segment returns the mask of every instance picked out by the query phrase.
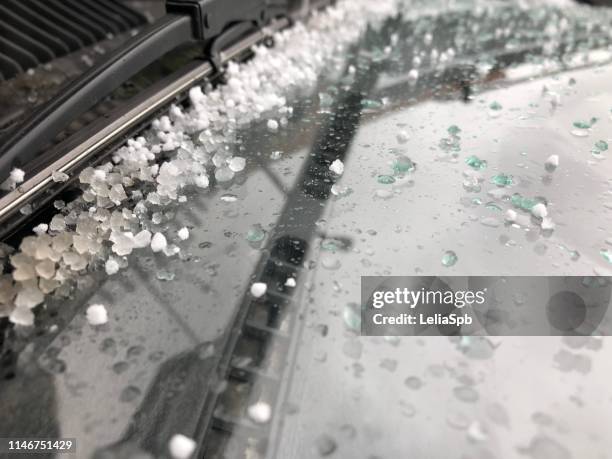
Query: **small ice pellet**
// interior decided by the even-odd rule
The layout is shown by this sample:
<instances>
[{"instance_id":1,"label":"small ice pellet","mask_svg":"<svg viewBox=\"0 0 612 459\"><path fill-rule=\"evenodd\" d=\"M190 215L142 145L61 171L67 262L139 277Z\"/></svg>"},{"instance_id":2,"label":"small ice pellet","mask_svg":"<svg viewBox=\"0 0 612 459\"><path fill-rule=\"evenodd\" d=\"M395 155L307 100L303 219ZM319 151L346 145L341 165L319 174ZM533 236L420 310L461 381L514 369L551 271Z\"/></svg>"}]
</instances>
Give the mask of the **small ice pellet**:
<instances>
[{"instance_id":1,"label":"small ice pellet","mask_svg":"<svg viewBox=\"0 0 612 459\"><path fill-rule=\"evenodd\" d=\"M419 73L417 69L411 69L408 73L408 79L411 84L415 84L419 77Z\"/></svg>"},{"instance_id":2,"label":"small ice pellet","mask_svg":"<svg viewBox=\"0 0 612 459\"><path fill-rule=\"evenodd\" d=\"M478 421L474 421L468 428L468 438L475 442L481 442L487 440L487 433L483 429L481 425Z\"/></svg>"},{"instance_id":3,"label":"small ice pellet","mask_svg":"<svg viewBox=\"0 0 612 459\"><path fill-rule=\"evenodd\" d=\"M238 200L237 196L229 194L225 194L220 197L220 200L224 202L235 202Z\"/></svg>"},{"instance_id":4,"label":"small ice pellet","mask_svg":"<svg viewBox=\"0 0 612 459\"><path fill-rule=\"evenodd\" d=\"M534 216L539 218L543 218L547 216L548 214L546 206L542 203L538 203L532 207L531 211Z\"/></svg>"},{"instance_id":5,"label":"small ice pellet","mask_svg":"<svg viewBox=\"0 0 612 459\"><path fill-rule=\"evenodd\" d=\"M23 170L16 168L14 168L10 173L8 178L4 182L0 183L0 188L4 190L9 191L14 190L18 184L24 181L25 174Z\"/></svg>"},{"instance_id":6,"label":"small ice pellet","mask_svg":"<svg viewBox=\"0 0 612 459\"><path fill-rule=\"evenodd\" d=\"M116 274L119 270L119 265L118 263L115 259L111 258L106 261L105 266L105 270L108 275L112 275Z\"/></svg>"},{"instance_id":7,"label":"small ice pellet","mask_svg":"<svg viewBox=\"0 0 612 459\"><path fill-rule=\"evenodd\" d=\"M18 168L13 168L10 173L10 177L13 182L17 184L23 182L25 177L25 172L22 170Z\"/></svg>"},{"instance_id":8,"label":"small ice pellet","mask_svg":"<svg viewBox=\"0 0 612 459\"><path fill-rule=\"evenodd\" d=\"M245 168L246 162L245 158L241 157L234 157L229 160L228 165L229 169L234 172L239 172L243 170Z\"/></svg>"},{"instance_id":9,"label":"small ice pellet","mask_svg":"<svg viewBox=\"0 0 612 459\"><path fill-rule=\"evenodd\" d=\"M389 190L388 190L379 189L374 192L375 197L383 199L388 199L394 196L394 195L393 191Z\"/></svg>"},{"instance_id":10,"label":"small ice pellet","mask_svg":"<svg viewBox=\"0 0 612 459\"><path fill-rule=\"evenodd\" d=\"M331 193L335 196L345 196L351 193L351 188L347 186L343 186L336 183L336 184L332 185L331 190L330 188Z\"/></svg>"},{"instance_id":11,"label":"small ice pellet","mask_svg":"<svg viewBox=\"0 0 612 459\"><path fill-rule=\"evenodd\" d=\"M151 240L151 244L150 245L153 252L159 252L163 250L167 245L167 241L165 237L162 233L157 232L153 236Z\"/></svg>"},{"instance_id":12,"label":"small ice pellet","mask_svg":"<svg viewBox=\"0 0 612 459\"><path fill-rule=\"evenodd\" d=\"M33 232L38 235L40 235L46 233L48 229L48 224L42 223L33 228Z\"/></svg>"},{"instance_id":13,"label":"small ice pellet","mask_svg":"<svg viewBox=\"0 0 612 459\"><path fill-rule=\"evenodd\" d=\"M220 167L215 170L215 179L219 182L226 182L230 180L234 177L234 172L228 167Z\"/></svg>"},{"instance_id":14,"label":"small ice pellet","mask_svg":"<svg viewBox=\"0 0 612 459\"><path fill-rule=\"evenodd\" d=\"M508 209L505 214L505 220L509 222L513 222L516 221L517 216L517 212L511 209Z\"/></svg>"},{"instance_id":15,"label":"small ice pellet","mask_svg":"<svg viewBox=\"0 0 612 459\"><path fill-rule=\"evenodd\" d=\"M252 284L250 291L252 296L256 298L260 298L261 297L266 293L267 289L267 284L265 283L260 282L256 282Z\"/></svg>"},{"instance_id":16,"label":"small ice pellet","mask_svg":"<svg viewBox=\"0 0 612 459\"><path fill-rule=\"evenodd\" d=\"M9 321L17 325L26 326L32 326L34 323L34 315L31 309L23 307L14 308L9 317Z\"/></svg>"},{"instance_id":17,"label":"small ice pellet","mask_svg":"<svg viewBox=\"0 0 612 459\"><path fill-rule=\"evenodd\" d=\"M544 230L553 230L555 227L555 225L551 218L547 217L542 218L541 227Z\"/></svg>"},{"instance_id":18,"label":"small ice pellet","mask_svg":"<svg viewBox=\"0 0 612 459\"><path fill-rule=\"evenodd\" d=\"M182 240L185 240L189 238L189 231L187 227L182 227L177 233L178 237Z\"/></svg>"},{"instance_id":19,"label":"small ice pellet","mask_svg":"<svg viewBox=\"0 0 612 459\"><path fill-rule=\"evenodd\" d=\"M67 174L60 171L52 171L52 180L55 182L65 182L70 178Z\"/></svg>"},{"instance_id":20,"label":"small ice pellet","mask_svg":"<svg viewBox=\"0 0 612 459\"><path fill-rule=\"evenodd\" d=\"M137 248L143 248L149 246L152 238L150 231L149 231L145 229L141 231L134 236L134 246Z\"/></svg>"},{"instance_id":21,"label":"small ice pellet","mask_svg":"<svg viewBox=\"0 0 612 459\"><path fill-rule=\"evenodd\" d=\"M559 156L557 155L552 155L550 156L549 156L545 163L545 170L548 172L554 172L559 165Z\"/></svg>"},{"instance_id":22,"label":"small ice pellet","mask_svg":"<svg viewBox=\"0 0 612 459\"><path fill-rule=\"evenodd\" d=\"M189 96L191 100L194 104L204 99L204 95L200 86L194 86L196 87L192 87L189 91Z\"/></svg>"},{"instance_id":23,"label":"small ice pellet","mask_svg":"<svg viewBox=\"0 0 612 459\"><path fill-rule=\"evenodd\" d=\"M195 177L194 181L195 185L201 188L207 188L209 185L209 178L205 175L200 175Z\"/></svg>"},{"instance_id":24,"label":"small ice pellet","mask_svg":"<svg viewBox=\"0 0 612 459\"><path fill-rule=\"evenodd\" d=\"M262 424L269 422L271 415L271 408L269 404L264 402L258 402L248 407L248 415L255 423Z\"/></svg>"},{"instance_id":25,"label":"small ice pellet","mask_svg":"<svg viewBox=\"0 0 612 459\"><path fill-rule=\"evenodd\" d=\"M106 309L103 304L93 304L88 307L86 311L86 316L87 320L90 325L95 326L102 325L108 322L108 314Z\"/></svg>"},{"instance_id":26,"label":"small ice pellet","mask_svg":"<svg viewBox=\"0 0 612 459\"><path fill-rule=\"evenodd\" d=\"M403 130L400 130L396 136L397 141L401 144L405 143L409 140L409 136L407 132Z\"/></svg>"},{"instance_id":27,"label":"small ice pellet","mask_svg":"<svg viewBox=\"0 0 612 459\"><path fill-rule=\"evenodd\" d=\"M344 166L343 162L339 159L337 159L333 161L329 167L329 170L338 175L342 175L344 171Z\"/></svg>"},{"instance_id":28,"label":"small ice pellet","mask_svg":"<svg viewBox=\"0 0 612 459\"><path fill-rule=\"evenodd\" d=\"M170 453L173 459L187 459L191 458L196 448L196 442L192 439L184 435L180 434L176 434L171 437L169 442L168 447Z\"/></svg>"},{"instance_id":29,"label":"small ice pellet","mask_svg":"<svg viewBox=\"0 0 612 459\"><path fill-rule=\"evenodd\" d=\"M288 277L285 283L285 286L291 287L295 287L296 286L296 282L295 278L290 277L289 279Z\"/></svg>"},{"instance_id":30,"label":"small ice pellet","mask_svg":"<svg viewBox=\"0 0 612 459\"><path fill-rule=\"evenodd\" d=\"M267 128L271 131L277 131L279 126L279 124L276 120L272 119L269 119L267 122Z\"/></svg>"}]
</instances>

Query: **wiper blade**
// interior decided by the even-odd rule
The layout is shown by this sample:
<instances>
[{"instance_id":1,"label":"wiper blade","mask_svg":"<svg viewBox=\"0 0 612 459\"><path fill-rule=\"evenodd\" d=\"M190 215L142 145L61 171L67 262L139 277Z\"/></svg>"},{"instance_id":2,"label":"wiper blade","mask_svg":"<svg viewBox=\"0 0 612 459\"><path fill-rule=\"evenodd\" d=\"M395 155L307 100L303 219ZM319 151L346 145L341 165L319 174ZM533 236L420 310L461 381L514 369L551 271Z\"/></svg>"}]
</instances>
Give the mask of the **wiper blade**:
<instances>
[{"instance_id":1,"label":"wiper blade","mask_svg":"<svg viewBox=\"0 0 612 459\"><path fill-rule=\"evenodd\" d=\"M273 3L266 0L168 0L166 4L167 14L156 22L148 26L101 62L70 83L58 94L37 110L16 129L10 132L0 148L0 183L6 179L13 167L21 167L40 156L49 143L73 121L108 95L128 79L165 54L185 43L198 42L202 45L203 56L217 66L220 62L220 51L250 32L261 28L274 18L288 15L298 10L298 2L291 0L281 0Z\"/></svg>"}]
</instances>

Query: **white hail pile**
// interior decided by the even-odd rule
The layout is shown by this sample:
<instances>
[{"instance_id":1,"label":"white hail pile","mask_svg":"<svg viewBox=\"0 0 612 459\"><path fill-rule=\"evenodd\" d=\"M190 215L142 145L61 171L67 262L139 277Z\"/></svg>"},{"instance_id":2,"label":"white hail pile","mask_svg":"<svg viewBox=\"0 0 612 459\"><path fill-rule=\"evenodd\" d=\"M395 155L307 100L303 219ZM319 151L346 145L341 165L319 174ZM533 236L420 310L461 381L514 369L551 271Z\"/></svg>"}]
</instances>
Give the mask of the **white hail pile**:
<instances>
[{"instance_id":1,"label":"white hail pile","mask_svg":"<svg viewBox=\"0 0 612 459\"><path fill-rule=\"evenodd\" d=\"M67 281L91 268L92 263L102 263L109 276L128 264L126 258L133 250L146 248L172 256L181 250L157 230L164 222L164 209L175 202L186 202L185 187L208 188L210 173L220 182L230 180L245 167L246 160L233 153L244 148L235 139L239 127L261 120L274 132L286 125L293 109L286 102L292 95L310 93L323 69L337 67L343 60L347 47L363 33L368 25L376 25L396 11L398 0L361 1L343 1L323 12L315 13L306 26L300 23L275 35L275 48L255 47L255 58L244 64L230 63L227 69L227 83L214 89L209 86L192 88L189 92L191 107L186 111L172 105L168 114L155 120L145 134L129 140L112 155L112 160L98 167L84 169L79 176L83 195L69 204L56 203L56 208L63 210L54 216L47 226L39 224L34 235L24 238L18 250L9 257L14 272L0 275L0 317L7 316L16 324L32 326L34 319L31 309L44 302L44 295L52 293ZM15 170L4 186L10 189L24 179L21 171ZM54 180L65 180L61 174L55 174ZM183 231L178 237L177 243L187 234ZM7 250L0 247L0 255Z\"/></svg>"}]
</instances>

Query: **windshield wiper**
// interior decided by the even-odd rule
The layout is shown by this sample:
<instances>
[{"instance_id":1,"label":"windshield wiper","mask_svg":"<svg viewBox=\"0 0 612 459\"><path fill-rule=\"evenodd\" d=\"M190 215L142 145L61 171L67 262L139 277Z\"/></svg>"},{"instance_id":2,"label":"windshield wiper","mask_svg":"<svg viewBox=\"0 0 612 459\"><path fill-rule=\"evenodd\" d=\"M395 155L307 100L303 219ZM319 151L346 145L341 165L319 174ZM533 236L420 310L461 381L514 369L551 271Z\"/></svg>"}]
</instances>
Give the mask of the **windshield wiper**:
<instances>
[{"instance_id":1,"label":"windshield wiper","mask_svg":"<svg viewBox=\"0 0 612 459\"><path fill-rule=\"evenodd\" d=\"M139 33L109 55L104 61L93 67L70 83L5 137L0 148L0 183L6 179L13 167L22 167L43 154L44 148L73 121L108 95L128 79L165 54L186 43L197 42L202 46L202 57L210 61L217 70L222 63L221 52L251 32L261 29L273 19L281 17L291 18L300 12L307 0L278 0L271 2L264 0L245 1L241 0L167 0L166 5L167 14L154 23L147 26Z\"/></svg>"}]
</instances>

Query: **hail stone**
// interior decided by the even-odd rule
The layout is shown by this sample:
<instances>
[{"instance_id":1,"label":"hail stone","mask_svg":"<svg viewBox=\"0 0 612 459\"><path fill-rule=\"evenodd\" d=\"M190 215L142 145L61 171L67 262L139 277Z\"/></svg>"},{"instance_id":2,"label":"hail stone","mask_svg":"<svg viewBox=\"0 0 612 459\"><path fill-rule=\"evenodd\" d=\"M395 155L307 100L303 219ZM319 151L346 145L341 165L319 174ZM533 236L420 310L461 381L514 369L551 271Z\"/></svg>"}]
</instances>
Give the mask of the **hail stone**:
<instances>
[{"instance_id":1,"label":"hail stone","mask_svg":"<svg viewBox=\"0 0 612 459\"><path fill-rule=\"evenodd\" d=\"M531 211L533 215L539 218L543 218L547 216L548 213L545 204L541 203L538 203L532 207Z\"/></svg>"},{"instance_id":2,"label":"hail stone","mask_svg":"<svg viewBox=\"0 0 612 459\"><path fill-rule=\"evenodd\" d=\"M192 439L184 435L180 434L174 434L168 443L168 448L173 459L187 459L191 458L196 448L196 442Z\"/></svg>"},{"instance_id":3,"label":"hail stone","mask_svg":"<svg viewBox=\"0 0 612 459\"><path fill-rule=\"evenodd\" d=\"M112 275L116 274L119 270L119 265L117 261L113 258L111 258L106 261L105 266L105 270L108 275Z\"/></svg>"},{"instance_id":4,"label":"hail stone","mask_svg":"<svg viewBox=\"0 0 612 459\"><path fill-rule=\"evenodd\" d=\"M269 422L271 415L271 408L269 404L264 402L258 402L248 407L248 415L255 423L262 424Z\"/></svg>"},{"instance_id":5,"label":"hail stone","mask_svg":"<svg viewBox=\"0 0 612 459\"><path fill-rule=\"evenodd\" d=\"M69 178L69 177L66 173L59 171L53 171L52 174L52 180L55 182L66 182Z\"/></svg>"},{"instance_id":6,"label":"hail stone","mask_svg":"<svg viewBox=\"0 0 612 459\"><path fill-rule=\"evenodd\" d=\"M338 175L342 175L344 171L344 165L340 159L337 159L333 161L329 167L329 170Z\"/></svg>"},{"instance_id":7,"label":"hail stone","mask_svg":"<svg viewBox=\"0 0 612 459\"><path fill-rule=\"evenodd\" d=\"M250 291L252 295L256 298L260 298L261 297L266 293L267 289L267 283L257 282L252 284Z\"/></svg>"},{"instance_id":8,"label":"hail stone","mask_svg":"<svg viewBox=\"0 0 612 459\"><path fill-rule=\"evenodd\" d=\"M234 172L239 172L243 170L245 168L246 162L245 158L241 157L233 157L230 161L229 159L228 165L229 169L233 171Z\"/></svg>"},{"instance_id":9,"label":"hail stone","mask_svg":"<svg viewBox=\"0 0 612 459\"><path fill-rule=\"evenodd\" d=\"M189 232L188 228L184 227L180 229L177 234L178 236L181 240L185 240L189 238Z\"/></svg>"},{"instance_id":10,"label":"hail stone","mask_svg":"<svg viewBox=\"0 0 612 459\"><path fill-rule=\"evenodd\" d=\"M163 234L158 232L154 234L151 240L151 249L155 252L159 252L163 250L167 245L167 241L164 235Z\"/></svg>"},{"instance_id":11,"label":"hail stone","mask_svg":"<svg viewBox=\"0 0 612 459\"><path fill-rule=\"evenodd\" d=\"M86 311L86 316L87 320L90 325L95 326L102 325L108 322L108 314L106 309L103 304L93 304L88 307Z\"/></svg>"}]
</instances>

